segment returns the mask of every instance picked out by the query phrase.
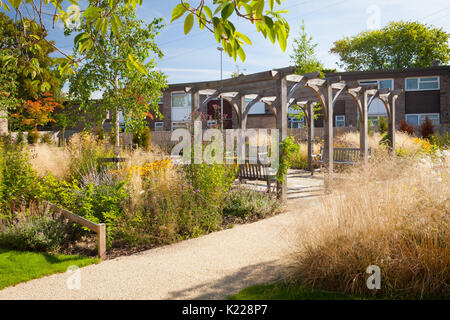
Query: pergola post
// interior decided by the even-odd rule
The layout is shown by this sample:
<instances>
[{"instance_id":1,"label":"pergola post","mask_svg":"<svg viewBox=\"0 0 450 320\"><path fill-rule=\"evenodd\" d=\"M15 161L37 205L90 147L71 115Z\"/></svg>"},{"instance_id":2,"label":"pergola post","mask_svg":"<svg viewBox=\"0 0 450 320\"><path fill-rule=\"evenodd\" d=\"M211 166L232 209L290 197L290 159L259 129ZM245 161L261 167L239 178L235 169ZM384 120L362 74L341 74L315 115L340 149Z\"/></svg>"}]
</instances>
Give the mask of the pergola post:
<instances>
[{"instance_id":1,"label":"pergola post","mask_svg":"<svg viewBox=\"0 0 450 320\"><path fill-rule=\"evenodd\" d=\"M389 119L388 132L390 138L389 145L391 152L395 155L396 140L395 137L395 113L396 109L395 104L397 97L397 95L391 94L388 99L389 103L390 115Z\"/></svg>"},{"instance_id":2,"label":"pergola post","mask_svg":"<svg viewBox=\"0 0 450 320\"><path fill-rule=\"evenodd\" d=\"M325 116L324 119L324 138L323 161L324 165L326 169L324 180L325 190L329 191L332 183L333 177L333 93L331 84L327 84L326 89L326 97L325 106L323 106Z\"/></svg>"},{"instance_id":3,"label":"pergola post","mask_svg":"<svg viewBox=\"0 0 450 320\"><path fill-rule=\"evenodd\" d=\"M200 112L201 105L200 102L200 95L198 90L192 90L191 93L191 111L192 113L196 112ZM194 121L199 119L199 115L192 119Z\"/></svg>"},{"instance_id":4,"label":"pergola post","mask_svg":"<svg viewBox=\"0 0 450 320\"><path fill-rule=\"evenodd\" d=\"M280 77L282 78L276 80L276 85L277 97L279 98L279 102L276 119L277 127L279 131L279 141L280 143L287 138L287 85L287 81L285 76ZM287 201L287 178L285 175L283 178L284 181L277 181L277 197L282 201ZM281 160L282 156L281 153L279 159Z\"/></svg>"},{"instance_id":5,"label":"pergola post","mask_svg":"<svg viewBox=\"0 0 450 320\"><path fill-rule=\"evenodd\" d=\"M364 90L362 97L363 100L361 105L360 126L360 149L361 159L365 165L368 163L368 95L367 91Z\"/></svg>"},{"instance_id":6,"label":"pergola post","mask_svg":"<svg viewBox=\"0 0 450 320\"><path fill-rule=\"evenodd\" d=\"M307 104L307 113L306 111L307 117L307 138L308 160L308 170L313 174L312 156L313 152L314 127L314 114L313 107L314 103L310 101Z\"/></svg>"},{"instance_id":7,"label":"pergola post","mask_svg":"<svg viewBox=\"0 0 450 320\"><path fill-rule=\"evenodd\" d=\"M246 111L246 100L244 95L242 95L237 98L238 100L238 104L240 123L240 129L246 129L247 127L247 118L248 113Z\"/></svg>"}]
</instances>

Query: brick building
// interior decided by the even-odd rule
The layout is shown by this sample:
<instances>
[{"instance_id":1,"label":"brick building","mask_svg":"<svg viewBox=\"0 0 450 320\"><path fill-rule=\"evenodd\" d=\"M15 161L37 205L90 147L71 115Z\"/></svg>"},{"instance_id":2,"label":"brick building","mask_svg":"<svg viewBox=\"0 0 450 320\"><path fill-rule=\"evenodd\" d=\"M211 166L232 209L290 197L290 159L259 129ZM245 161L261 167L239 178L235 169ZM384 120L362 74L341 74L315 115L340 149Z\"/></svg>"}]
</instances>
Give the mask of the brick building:
<instances>
[{"instance_id":1,"label":"brick building","mask_svg":"<svg viewBox=\"0 0 450 320\"><path fill-rule=\"evenodd\" d=\"M400 70L353 72L326 74L327 77L340 76L345 81L357 81L361 84L375 84L380 88L403 89L403 93L399 97L396 104L396 118L397 122L403 119L412 125L416 126L422 123L427 116L435 124L450 124L450 66L434 66L427 68ZM163 119L148 120L152 130L172 130L178 127L186 126L191 110L190 94L184 92L184 87L190 87L189 83L171 84L162 95L160 103L160 112L164 115ZM350 96L342 94L334 106L334 124L338 127L353 127L357 126L358 117L356 105ZM269 104L259 102L253 106L249 113L247 123L247 128L272 128L276 126L275 117ZM223 99L224 119L224 128L238 128L238 120L230 99ZM380 100L375 99L369 107L369 120L372 125L376 125L380 117L387 117L385 108ZM211 119L208 123L212 124L216 122L220 113L221 100L212 100L205 105L202 112L209 115ZM293 117L289 122L289 128L302 127L303 124ZM308 89L300 89L306 100L315 98ZM320 117L315 122L316 127L322 127L322 121ZM205 100L208 96L201 96L201 101ZM249 96L248 101L253 100Z\"/></svg>"}]
</instances>

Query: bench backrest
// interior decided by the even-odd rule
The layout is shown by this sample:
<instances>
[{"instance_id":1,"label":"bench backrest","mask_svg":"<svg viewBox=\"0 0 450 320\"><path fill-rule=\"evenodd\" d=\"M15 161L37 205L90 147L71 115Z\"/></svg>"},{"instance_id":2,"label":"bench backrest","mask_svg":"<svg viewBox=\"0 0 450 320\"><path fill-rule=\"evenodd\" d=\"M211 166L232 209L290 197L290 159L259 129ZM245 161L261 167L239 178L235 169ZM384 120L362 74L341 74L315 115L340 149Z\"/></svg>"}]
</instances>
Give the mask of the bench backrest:
<instances>
[{"instance_id":1,"label":"bench backrest","mask_svg":"<svg viewBox=\"0 0 450 320\"><path fill-rule=\"evenodd\" d=\"M360 149L358 148L333 148L333 161L339 163L355 163L359 161L360 159ZM323 147L320 148L320 153L323 159ZM371 154L371 148L368 148L368 155L370 158Z\"/></svg>"},{"instance_id":2,"label":"bench backrest","mask_svg":"<svg viewBox=\"0 0 450 320\"><path fill-rule=\"evenodd\" d=\"M246 160L244 164L239 164L238 173L238 177L243 179L256 180L266 180L273 176L275 175L270 172L270 165L263 164L259 163L252 163L251 164L249 160Z\"/></svg>"}]
</instances>

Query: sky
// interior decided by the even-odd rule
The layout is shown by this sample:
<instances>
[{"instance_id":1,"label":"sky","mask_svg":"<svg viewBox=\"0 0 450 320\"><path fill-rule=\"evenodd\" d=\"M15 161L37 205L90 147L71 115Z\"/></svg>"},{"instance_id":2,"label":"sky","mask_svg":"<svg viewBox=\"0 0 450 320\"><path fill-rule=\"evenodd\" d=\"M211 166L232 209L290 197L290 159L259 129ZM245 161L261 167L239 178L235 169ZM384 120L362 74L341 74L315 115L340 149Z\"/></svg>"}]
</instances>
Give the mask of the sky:
<instances>
[{"instance_id":1,"label":"sky","mask_svg":"<svg viewBox=\"0 0 450 320\"><path fill-rule=\"evenodd\" d=\"M236 17L231 20L238 30L251 38L253 44L244 46L247 57L245 63L239 60L235 61L226 54L223 54L223 78L227 78L239 68L240 73L248 74L292 65L291 59L293 39L298 35L302 19L305 21L306 31L318 45L317 56L327 68L335 68L339 70L337 56L328 52L335 41L347 36L355 35L364 30L380 28L391 21L411 20L434 25L450 33L450 2L446 0L329 0L284 0L278 8L290 12L284 14L291 28L286 51L282 52L278 44L273 44L256 31L255 26L244 20ZM165 55L158 63L158 68L168 76L168 83L175 83L212 80L220 79L221 56L217 48L219 44L215 40L214 35L205 29L201 31L196 24L188 36L183 33L183 19L177 20L170 24L171 10L180 1L174 0L144 0L143 6L138 8L137 17L149 22L155 17L163 17L167 25L155 40ZM71 53L73 41L63 35L62 27L59 23L55 28L50 30L49 38L56 41L57 46L66 52ZM190 5L196 5L200 0L192 0ZM211 4L213 0L206 0L206 4Z\"/></svg>"}]
</instances>

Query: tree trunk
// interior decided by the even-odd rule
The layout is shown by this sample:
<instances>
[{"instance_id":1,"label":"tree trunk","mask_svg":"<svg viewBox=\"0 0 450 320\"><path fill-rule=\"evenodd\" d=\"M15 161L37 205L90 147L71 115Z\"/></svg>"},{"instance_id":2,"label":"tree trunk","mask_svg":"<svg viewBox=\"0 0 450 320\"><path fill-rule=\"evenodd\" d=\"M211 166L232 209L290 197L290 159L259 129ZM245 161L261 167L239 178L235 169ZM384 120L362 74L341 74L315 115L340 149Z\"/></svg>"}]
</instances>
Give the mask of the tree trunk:
<instances>
[{"instance_id":1,"label":"tree trunk","mask_svg":"<svg viewBox=\"0 0 450 320\"><path fill-rule=\"evenodd\" d=\"M119 109L117 106L115 109L115 153L116 161L118 157L119 159L120 151L120 141L119 122ZM119 162L116 162L116 168L118 171L119 167Z\"/></svg>"}]
</instances>

